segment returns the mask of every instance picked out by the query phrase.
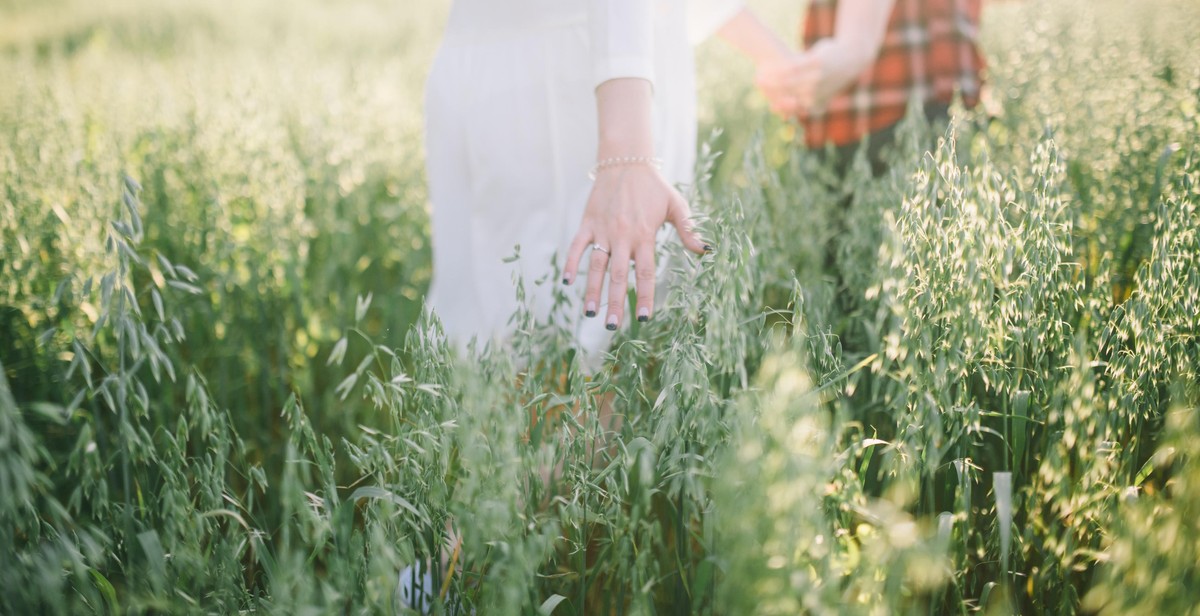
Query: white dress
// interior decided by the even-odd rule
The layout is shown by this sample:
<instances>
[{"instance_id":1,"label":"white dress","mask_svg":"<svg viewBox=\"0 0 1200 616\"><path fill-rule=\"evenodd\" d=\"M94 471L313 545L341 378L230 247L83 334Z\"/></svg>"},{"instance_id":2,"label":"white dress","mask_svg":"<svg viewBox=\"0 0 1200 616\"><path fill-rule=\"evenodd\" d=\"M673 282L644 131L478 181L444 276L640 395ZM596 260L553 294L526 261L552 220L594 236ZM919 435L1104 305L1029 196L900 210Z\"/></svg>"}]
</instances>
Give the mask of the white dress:
<instances>
[{"instance_id":1,"label":"white dress","mask_svg":"<svg viewBox=\"0 0 1200 616\"><path fill-rule=\"evenodd\" d=\"M454 0L446 31L426 87L426 150L432 227L433 277L426 304L440 317L448 336L461 350L473 338L502 341L511 334L509 320L518 307L514 280L523 279L527 299L538 319L549 316L568 247L578 227L592 184L588 176L597 151L596 85L615 77L636 77L650 80L654 86L656 154L664 160L663 174L671 184L690 184L696 148L696 113L692 42L715 30L740 8L740 0ZM564 314L580 348L593 360L610 343L603 308L595 318L582 317L583 270L566 293L574 303Z\"/></svg>"}]
</instances>

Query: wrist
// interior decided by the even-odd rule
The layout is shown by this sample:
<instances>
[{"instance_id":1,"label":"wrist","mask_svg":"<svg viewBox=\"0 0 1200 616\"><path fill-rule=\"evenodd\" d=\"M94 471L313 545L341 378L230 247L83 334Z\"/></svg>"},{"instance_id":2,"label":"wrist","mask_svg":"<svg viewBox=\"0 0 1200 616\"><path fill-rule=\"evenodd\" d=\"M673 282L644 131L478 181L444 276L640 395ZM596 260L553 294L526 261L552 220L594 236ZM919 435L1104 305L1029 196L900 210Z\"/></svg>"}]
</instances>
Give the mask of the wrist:
<instances>
[{"instance_id":1,"label":"wrist","mask_svg":"<svg viewBox=\"0 0 1200 616\"><path fill-rule=\"evenodd\" d=\"M596 160L601 161L609 159L630 158L652 158L656 155L653 143L648 139L635 138L631 139L612 138L608 139L601 137L597 153Z\"/></svg>"},{"instance_id":2,"label":"wrist","mask_svg":"<svg viewBox=\"0 0 1200 616\"><path fill-rule=\"evenodd\" d=\"M756 70L767 70L782 66L792 61L798 54L785 45L779 44L775 44L761 50L752 56L751 60Z\"/></svg>"},{"instance_id":3,"label":"wrist","mask_svg":"<svg viewBox=\"0 0 1200 616\"><path fill-rule=\"evenodd\" d=\"M660 171L663 163L661 159L653 157L635 156L629 156L627 157L600 158L589 173L589 178L595 180L600 173L607 170L630 167L642 167L656 171Z\"/></svg>"},{"instance_id":4,"label":"wrist","mask_svg":"<svg viewBox=\"0 0 1200 616\"><path fill-rule=\"evenodd\" d=\"M598 159L626 157L654 157L653 98L649 83L641 79L623 78L606 81L597 89L598 125Z\"/></svg>"}]
</instances>

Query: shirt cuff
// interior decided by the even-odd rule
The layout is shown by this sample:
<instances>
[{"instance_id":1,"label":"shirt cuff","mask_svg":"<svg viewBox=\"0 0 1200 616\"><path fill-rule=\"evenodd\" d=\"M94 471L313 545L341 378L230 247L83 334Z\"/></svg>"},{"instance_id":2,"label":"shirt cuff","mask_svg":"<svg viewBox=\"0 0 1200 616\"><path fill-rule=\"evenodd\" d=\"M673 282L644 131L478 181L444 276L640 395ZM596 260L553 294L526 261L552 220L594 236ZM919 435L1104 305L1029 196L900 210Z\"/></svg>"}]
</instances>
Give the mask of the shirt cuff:
<instances>
[{"instance_id":1,"label":"shirt cuff","mask_svg":"<svg viewBox=\"0 0 1200 616\"><path fill-rule=\"evenodd\" d=\"M654 83L655 32L655 18L651 0L588 0L589 25L591 49L593 60L593 81L596 86L613 78L641 78Z\"/></svg>"},{"instance_id":2,"label":"shirt cuff","mask_svg":"<svg viewBox=\"0 0 1200 616\"><path fill-rule=\"evenodd\" d=\"M595 87L609 80L619 78L637 78L649 81L653 87L655 79L654 65L650 58L639 56L628 56L624 57L611 57L599 58L595 61L593 69Z\"/></svg>"}]
</instances>

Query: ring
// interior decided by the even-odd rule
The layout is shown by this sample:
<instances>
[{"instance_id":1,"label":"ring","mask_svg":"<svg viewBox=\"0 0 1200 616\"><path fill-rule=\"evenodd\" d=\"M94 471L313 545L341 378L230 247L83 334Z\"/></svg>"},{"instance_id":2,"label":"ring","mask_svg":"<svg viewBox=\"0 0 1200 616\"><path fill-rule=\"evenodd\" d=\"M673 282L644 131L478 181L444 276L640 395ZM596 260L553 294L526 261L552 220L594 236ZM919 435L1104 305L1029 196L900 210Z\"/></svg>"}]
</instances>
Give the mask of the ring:
<instances>
[{"instance_id":1,"label":"ring","mask_svg":"<svg viewBox=\"0 0 1200 616\"><path fill-rule=\"evenodd\" d=\"M593 244L592 247L593 250L597 250L603 252L608 255L611 255L611 251L604 247L599 244Z\"/></svg>"}]
</instances>

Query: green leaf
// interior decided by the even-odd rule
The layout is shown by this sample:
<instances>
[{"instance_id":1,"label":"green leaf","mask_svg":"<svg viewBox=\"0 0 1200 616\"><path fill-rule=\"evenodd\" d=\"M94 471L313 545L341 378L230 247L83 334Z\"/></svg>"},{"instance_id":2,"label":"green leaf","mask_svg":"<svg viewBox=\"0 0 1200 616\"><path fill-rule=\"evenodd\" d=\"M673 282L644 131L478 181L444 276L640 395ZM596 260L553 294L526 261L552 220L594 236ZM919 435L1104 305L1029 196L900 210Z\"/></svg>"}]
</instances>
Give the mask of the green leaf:
<instances>
[{"instance_id":1,"label":"green leaf","mask_svg":"<svg viewBox=\"0 0 1200 616\"><path fill-rule=\"evenodd\" d=\"M538 609L539 614L543 616L550 616L557 607L560 604L567 598L559 594L554 594L544 601Z\"/></svg>"},{"instance_id":2,"label":"green leaf","mask_svg":"<svg viewBox=\"0 0 1200 616\"><path fill-rule=\"evenodd\" d=\"M1139 487L1144 483L1155 470L1154 460L1153 456L1145 462L1145 463L1138 472L1134 480L1133 485Z\"/></svg>"},{"instance_id":3,"label":"green leaf","mask_svg":"<svg viewBox=\"0 0 1200 616\"><path fill-rule=\"evenodd\" d=\"M201 518L205 518L221 516L229 517L239 523L245 530L250 531L250 526L246 521L238 512L227 509L219 509L215 510L209 511L201 515Z\"/></svg>"},{"instance_id":4,"label":"green leaf","mask_svg":"<svg viewBox=\"0 0 1200 616\"><path fill-rule=\"evenodd\" d=\"M113 586L100 572L95 569L89 569L89 573L105 600L109 608L109 613L116 614L123 612L120 608L116 592Z\"/></svg>"},{"instance_id":5,"label":"green leaf","mask_svg":"<svg viewBox=\"0 0 1200 616\"><path fill-rule=\"evenodd\" d=\"M337 386L335 393L339 398L339 399L344 401L348 396L357 382L359 375L357 372L349 375Z\"/></svg>"},{"instance_id":6,"label":"green leaf","mask_svg":"<svg viewBox=\"0 0 1200 616\"><path fill-rule=\"evenodd\" d=\"M152 529L138 534L137 538L147 559L150 578L152 585L156 590L161 588L165 578L166 558L165 553L157 532Z\"/></svg>"},{"instance_id":7,"label":"green leaf","mask_svg":"<svg viewBox=\"0 0 1200 616\"><path fill-rule=\"evenodd\" d=\"M344 358L348 347L348 340L346 337L342 337L335 345L331 352L326 364L328 366L337 364L340 365Z\"/></svg>"},{"instance_id":8,"label":"green leaf","mask_svg":"<svg viewBox=\"0 0 1200 616\"><path fill-rule=\"evenodd\" d=\"M42 402L34 402L29 405L30 409L39 415L57 424L62 425L66 423L70 413L63 407L57 404Z\"/></svg>"},{"instance_id":9,"label":"green leaf","mask_svg":"<svg viewBox=\"0 0 1200 616\"><path fill-rule=\"evenodd\" d=\"M349 500L352 502L365 498L388 501L399 506L412 514L419 520L428 523L428 517L414 506L407 500L395 493L375 486L363 486L356 489L351 495Z\"/></svg>"},{"instance_id":10,"label":"green leaf","mask_svg":"<svg viewBox=\"0 0 1200 616\"><path fill-rule=\"evenodd\" d=\"M160 321L165 321L165 314L162 297L156 289L151 289L151 295L155 309Z\"/></svg>"},{"instance_id":11,"label":"green leaf","mask_svg":"<svg viewBox=\"0 0 1200 616\"><path fill-rule=\"evenodd\" d=\"M189 294L198 295L202 294L203 290L194 285L184 282L176 280L168 280L167 283L170 286Z\"/></svg>"},{"instance_id":12,"label":"green leaf","mask_svg":"<svg viewBox=\"0 0 1200 616\"><path fill-rule=\"evenodd\" d=\"M360 296L356 297L356 303L355 320L356 324L361 322L365 316L373 299L373 293L369 292L366 297Z\"/></svg>"},{"instance_id":13,"label":"green leaf","mask_svg":"<svg viewBox=\"0 0 1200 616\"><path fill-rule=\"evenodd\" d=\"M1030 392L1026 390L1016 392L1013 401L1013 413L1011 435L1014 461L1011 468L1016 469L1022 468L1022 463L1024 459L1029 425L1028 416L1029 408Z\"/></svg>"}]
</instances>

